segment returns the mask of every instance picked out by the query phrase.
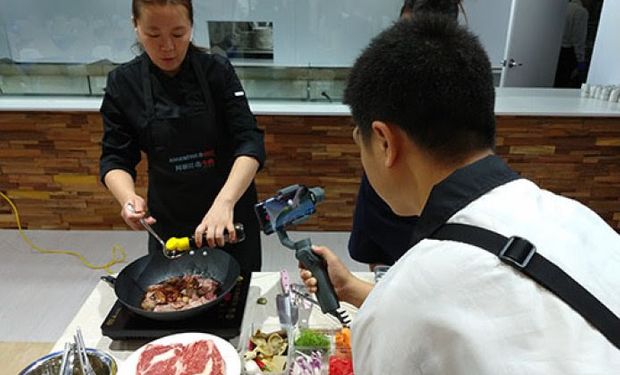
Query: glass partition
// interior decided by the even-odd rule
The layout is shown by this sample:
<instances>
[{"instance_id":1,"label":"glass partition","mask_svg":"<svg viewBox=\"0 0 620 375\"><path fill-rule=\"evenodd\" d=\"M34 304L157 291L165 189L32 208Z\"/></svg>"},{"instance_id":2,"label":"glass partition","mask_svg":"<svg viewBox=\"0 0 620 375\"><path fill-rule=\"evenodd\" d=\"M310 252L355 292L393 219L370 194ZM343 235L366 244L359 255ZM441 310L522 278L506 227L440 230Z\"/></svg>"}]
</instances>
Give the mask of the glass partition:
<instances>
[{"instance_id":1,"label":"glass partition","mask_svg":"<svg viewBox=\"0 0 620 375\"><path fill-rule=\"evenodd\" d=\"M234 65L250 99L322 101L340 101L348 73L355 59L372 38L396 20L403 0L301 0L194 0L194 43L209 48L211 52L227 56ZM131 21L131 0L0 0L0 95L102 95L107 73L119 64L131 60L136 54L134 30ZM463 19L480 38L492 57L497 80L501 71L496 55L503 47L497 32L490 31L485 17L471 17ZM479 8L481 2L489 2L499 18L505 17L510 0L489 0L474 0Z\"/></svg>"},{"instance_id":2,"label":"glass partition","mask_svg":"<svg viewBox=\"0 0 620 375\"><path fill-rule=\"evenodd\" d=\"M106 77L108 72L117 66L112 63L74 64L28 63L5 62L0 62L0 94L9 95L65 95L102 96L106 83ZM254 99L339 102L341 98L349 68L308 68L240 65L235 68L249 99Z\"/></svg>"}]
</instances>

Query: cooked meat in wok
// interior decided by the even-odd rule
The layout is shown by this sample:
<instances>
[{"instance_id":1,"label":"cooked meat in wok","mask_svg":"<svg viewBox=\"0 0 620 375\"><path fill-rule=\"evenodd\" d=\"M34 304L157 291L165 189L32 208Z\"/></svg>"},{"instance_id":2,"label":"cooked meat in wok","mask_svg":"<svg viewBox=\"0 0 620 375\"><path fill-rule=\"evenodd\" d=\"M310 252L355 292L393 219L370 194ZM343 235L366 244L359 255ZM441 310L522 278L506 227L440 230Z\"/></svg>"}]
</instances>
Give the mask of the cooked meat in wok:
<instances>
[{"instance_id":1,"label":"cooked meat in wok","mask_svg":"<svg viewBox=\"0 0 620 375\"><path fill-rule=\"evenodd\" d=\"M190 309L207 303L215 299L217 295L216 293L219 283L212 279L197 275L185 275L170 278L162 282L149 287L140 306L145 310L157 312L169 312Z\"/></svg>"}]
</instances>

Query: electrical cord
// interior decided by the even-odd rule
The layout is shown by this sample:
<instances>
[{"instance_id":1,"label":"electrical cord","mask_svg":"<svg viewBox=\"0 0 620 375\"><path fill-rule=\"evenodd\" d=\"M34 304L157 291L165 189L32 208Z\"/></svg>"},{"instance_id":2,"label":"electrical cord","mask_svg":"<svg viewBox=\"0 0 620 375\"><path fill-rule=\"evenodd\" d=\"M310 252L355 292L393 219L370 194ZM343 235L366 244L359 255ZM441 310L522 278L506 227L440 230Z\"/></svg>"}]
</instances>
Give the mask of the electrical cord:
<instances>
[{"instance_id":1,"label":"electrical cord","mask_svg":"<svg viewBox=\"0 0 620 375\"><path fill-rule=\"evenodd\" d=\"M18 210L16 206L7 195L0 191L0 196L9 204L13 211L20 236L22 237L23 241L29 245L35 252L42 254L59 254L68 255L76 257L87 267L94 270L105 270L108 274L112 274L116 273L109 268L116 264L123 263L126 259L126 253L123 247L118 244L114 244L112 248L112 259L108 262L102 265L95 265L91 263L80 253L76 251L66 250L63 249L53 250L44 249L34 244L26 235L21 225L21 223Z\"/></svg>"}]
</instances>

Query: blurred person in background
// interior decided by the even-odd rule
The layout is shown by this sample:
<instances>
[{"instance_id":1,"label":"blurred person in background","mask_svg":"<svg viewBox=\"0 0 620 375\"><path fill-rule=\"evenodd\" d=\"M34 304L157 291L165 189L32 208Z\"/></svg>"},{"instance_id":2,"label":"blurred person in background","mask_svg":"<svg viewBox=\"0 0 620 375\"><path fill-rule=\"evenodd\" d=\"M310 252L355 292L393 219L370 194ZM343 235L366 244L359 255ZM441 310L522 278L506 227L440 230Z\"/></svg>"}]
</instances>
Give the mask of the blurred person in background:
<instances>
[{"instance_id":1,"label":"blurred person in background","mask_svg":"<svg viewBox=\"0 0 620 375\"><path fill-rule=\"evenodd\" d=\"M587 9L583 5L581 0L570 0L567 10L565 25L554 85L555 87L568 88L579 88L581 83L585 82L587 73L586 50L586 44L589 14Z\"/></svg>"}]
</instances>

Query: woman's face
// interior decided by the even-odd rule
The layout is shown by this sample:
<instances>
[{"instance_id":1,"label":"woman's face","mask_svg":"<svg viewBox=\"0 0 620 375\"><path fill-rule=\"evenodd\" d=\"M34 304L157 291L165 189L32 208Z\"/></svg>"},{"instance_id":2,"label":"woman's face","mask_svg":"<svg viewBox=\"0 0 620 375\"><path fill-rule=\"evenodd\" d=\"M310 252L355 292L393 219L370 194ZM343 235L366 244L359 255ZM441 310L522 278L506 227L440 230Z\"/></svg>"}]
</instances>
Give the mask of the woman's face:
<instances>
[{"instance_id":1,"label":"woman's face","mask_svg":"<svg viewBox=\"0 0 620 375\"><path fill-rule=\"evenodd\" d=\"M140 14L140 18L134 20L136 33L139 41L153 63L164 72L168 74L173 75L178 72L187 52L191 38L192 32L192 27L187 9L181 5L172 5L149 5L142 8Z\"/></svg>"}]
</instances>

